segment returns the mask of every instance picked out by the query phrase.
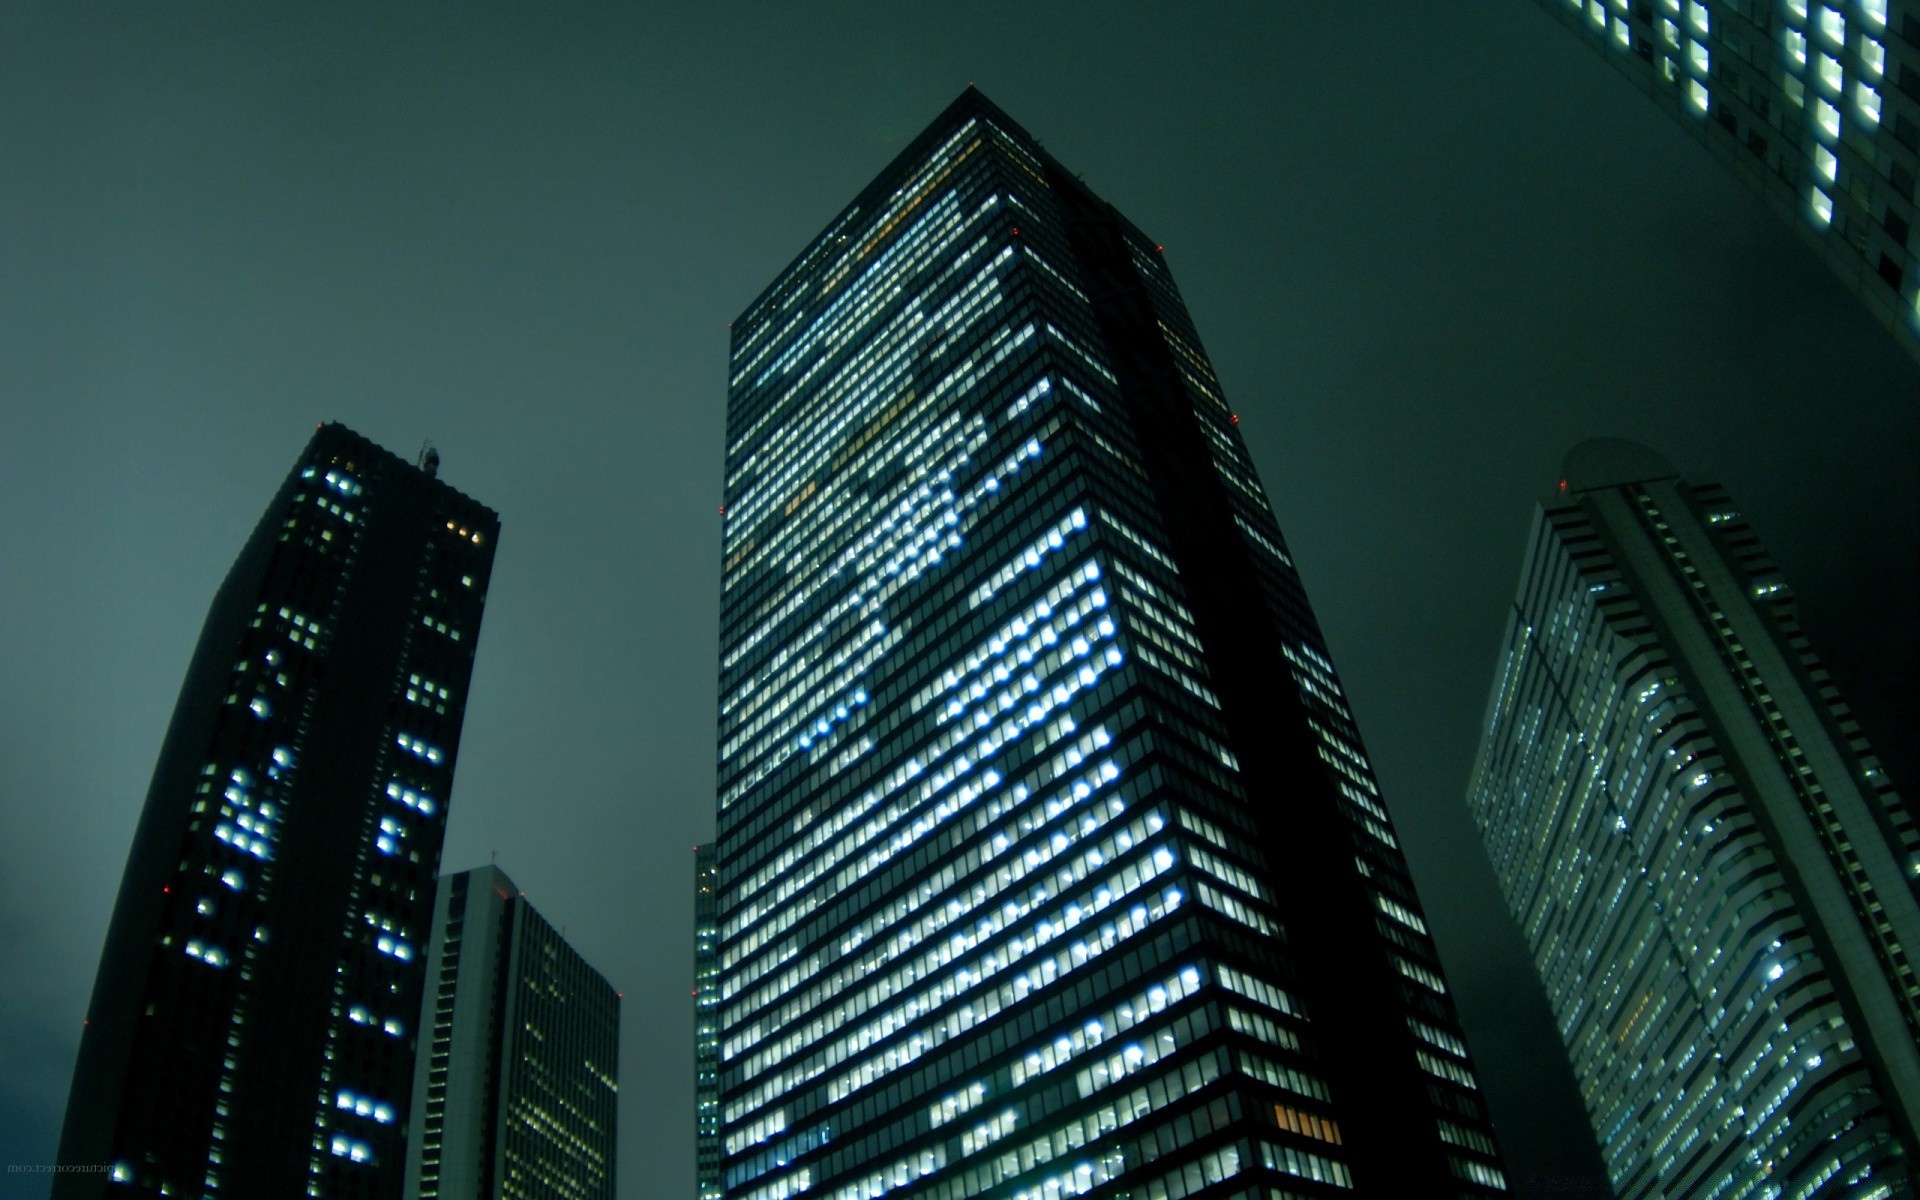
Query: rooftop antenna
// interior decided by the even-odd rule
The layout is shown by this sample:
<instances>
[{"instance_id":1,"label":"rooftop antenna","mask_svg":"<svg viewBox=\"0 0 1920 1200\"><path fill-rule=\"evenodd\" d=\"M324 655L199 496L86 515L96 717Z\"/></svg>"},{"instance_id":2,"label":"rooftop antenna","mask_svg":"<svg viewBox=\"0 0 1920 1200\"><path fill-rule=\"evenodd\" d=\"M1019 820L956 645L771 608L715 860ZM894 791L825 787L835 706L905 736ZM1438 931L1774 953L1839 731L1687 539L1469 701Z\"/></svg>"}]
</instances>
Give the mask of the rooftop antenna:
<instances>
[{"instance_id":1,"label":"rooftop antenna","mask_svg":"<svg viewBox=\"0 0 1920 1200\"><path fill-rule=\"evenodd\" d=\"M428 478L436 478L440 460L439 453L429 440L423 439L422 446L416 461L416 466L425 473Z\"/></svg>"}]
</instances>

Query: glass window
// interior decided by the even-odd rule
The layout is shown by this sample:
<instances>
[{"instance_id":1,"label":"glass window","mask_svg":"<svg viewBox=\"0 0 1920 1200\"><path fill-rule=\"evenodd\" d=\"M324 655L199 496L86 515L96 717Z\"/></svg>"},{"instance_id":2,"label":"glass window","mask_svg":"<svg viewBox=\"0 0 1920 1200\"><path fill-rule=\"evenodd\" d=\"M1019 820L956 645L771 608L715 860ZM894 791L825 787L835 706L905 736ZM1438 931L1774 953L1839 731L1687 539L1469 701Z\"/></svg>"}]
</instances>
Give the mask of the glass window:
<instances>
[{"instance_id":1,"label":"glass window","mask_svg":"<svg viewBox=\"0 0 1920 1200\"><path fill-rule=\"evenodd\" d=\"M1881 115L1881 99L1878 91L1862 81L1855 85L1855 104L1863 121L1869 125L1878 125Z\"/></svg>"},{"instance_id":2,"label":"glass window","mask_svg":"<svg viewBox=\"0 0 1920 1200\"><path fill-rule=\"evenodd\" d=\"M1812 190L1810 199L1815 223L1823 227L1831 224L1833 213L1833 203L1831 197L1817 187Z\"/></svg>"}]
</instances>

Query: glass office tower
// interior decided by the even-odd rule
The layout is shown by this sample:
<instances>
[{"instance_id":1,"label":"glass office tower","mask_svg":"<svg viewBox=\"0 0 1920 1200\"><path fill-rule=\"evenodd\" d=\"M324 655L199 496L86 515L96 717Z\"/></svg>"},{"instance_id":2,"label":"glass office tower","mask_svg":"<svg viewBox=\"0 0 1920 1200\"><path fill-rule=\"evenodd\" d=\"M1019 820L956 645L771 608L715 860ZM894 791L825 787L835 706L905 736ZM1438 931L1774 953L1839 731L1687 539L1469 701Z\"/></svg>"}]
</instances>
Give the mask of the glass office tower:
<instances>
[{"instance_id":1,"label":"glass office tower","mask_svg":"<svg viewBox=\"0 0 1920 1200\"><path fill-rule=\"evenodd\" d=\"M70 1093L59 1157L64 1165L110 1164L108 1174L56 1174L54 1196L396 1197L401 1193L409 1093L431 905L468 688L498 528L497 515L436 478L437 454L411 465L336 423L318 429L215 596L161 750L112 915Z\"/></svg>"},{"instance_id":2,"label":"glass office tower","mask_svg":"<svg viewBox=\"0 0 1920 1200\"><path fill-rule=\"evenodd\" d=\"M1508 901L1533 951L1611 1176L1622 1197L1906 1198L1915 1195L1916 1117L1920 1115L1920 990L1911 956L1920 943L1920 835L1798 627L1790 589L1736 507L1719 486L1685 484L1658 455L1629 443L1598 440L1573 451L1556 494L1537 514L1468 799Z\"/></svg>"},{"instance_id":3,"label":"glass office tower","mask_svg":"<svg viewBox=\"0 0 1920 1200\"><path fill-rule=\"evenodd\" d=\"M713 842L695 846L695 868L694 1025L696 1200L720 1200L722 1193L719 1082L719 1045L717 1008L719 996L718 881Z\"/></svg>"},{"instance_id":4,"label":"glass office tower","mask_svg":"<svg viewBox=\"0 0 1920 1200\"><path fill-rule=\"evenodd\" d=\"M976 91L968 89L733 324L726 465L718 819L721 1111L725 1195L735 1200L1105 1196L1482 1196L1504 1189L1499 1156L1438 960L1367 758L1292 560L1159 248Z\"/></svg>"},{"instance_id":5,"label":"glass office tower","mask_svg":"<svg viewBox=\"0 0 1920 1200\"><path fill-rule=\"evenodd\" d=\"M1920 357L1920 279L1913 250L1913 231L1920 222L1920 14L1910 0L1538 0L1603 54L1779 213L1912 354Z\"/></svg>"},{"instance_id":6,"label":"glass office tower","mask_svg":"<svg viewBox=\"0 0 1920 1200\"><path fill-rule=\"evenodd\" d=\"M407 1200L613 1200L615 1189L620 995L531 905L505 873L492 865L441 878L436 896L428 976L434 986L420 1019L430 1041L416 1062L407 1159Z\"/></svg>"}]
</instances>

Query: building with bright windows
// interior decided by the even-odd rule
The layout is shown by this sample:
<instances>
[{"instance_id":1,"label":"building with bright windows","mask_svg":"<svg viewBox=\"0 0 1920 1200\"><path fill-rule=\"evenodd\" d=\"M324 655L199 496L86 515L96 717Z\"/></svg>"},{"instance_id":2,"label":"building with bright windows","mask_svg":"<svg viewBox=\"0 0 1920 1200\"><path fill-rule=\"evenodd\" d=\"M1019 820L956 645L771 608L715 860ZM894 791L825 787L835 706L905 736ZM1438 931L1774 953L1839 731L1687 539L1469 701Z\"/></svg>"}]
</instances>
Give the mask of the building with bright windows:
<instances>
[{"instance_id":1,"label":"building with bright windows","mask_svg":"<svg viewBox=\"0 0 1920 1200\"><path fill-rule=\"evenodd\" d=\"M1160 248L971 88L866 188L733 324L727 432L718 801L721 1184L729 1200L1107 1196L1490 1196L1505 1189L1500 1156L1438 958L1373 773L1304 589Z\"/></svg>"},{"instance_id":2,"label":"building with bright windows","mask_svg":"<svg viewBox=\"0 0 1920 1200\"><path fill-rule=\"evenodd\" d=\"M696 1193L697 1200L721 1200L721 1146L719 1122L719 1045L717 1015L719 988L718 918L718 879L712 842L695 846L694 1021Z\"/></svg>"},{"instance_id":3,"label":"building with bright windows","mask_svg":"<svg viewBox=\"0 0 1920 1200\"><path fill-rule=\"evenodd\" d=\"M1913 246L1920 167L1920 10L1902 0L1537 0L1615 64L1785 218L1908 351L1920 357L1920 283Z\"/></svg>"},{"instance_id":4,"label":"building with bright windows","mask_svg":"<svg viewBox=\"0 0 1920 1200\"><path fill-rule=\"evenodd\" d=\"M499 525L497 515L436 478L437 453L411 465L336 423L319 427L216 593L161 750L112 915L70 1093L59 1153L62 1164L109 1164L108 1174L58 1173L54 1196L398 1197L429 918L465 704Z\"/></svg>"},{"instance_id":5,"label":"building with bright windows","mask_svg":"<svg viewBox=\"0 0 1920 1200\"><path fill-rule=\"evenodd\" d=\"M1630 443L1597 440L1573 451L1555 495L1538 510L1492 693L1469 801L1505 895L1534 955L1613 1182L1621 1197L1907 1198L1915 1195L1920 1102L1920 987L1911 957L1920 946L1920 833L1796 624L1792 591L1724 489L1687 483L1658 455Z\"/></svg>"},{"instance_id":6,"label":"building with bright windows","mask_svg":"<svg viewBox=\"0 0 1920 1200\"><path fill-rule=\"evenodd\" d=\"M432 989L422 1009L423 1044L415 1068L405 1188L406 1200L613 1200L615 1194L620 996L529 903L503 871L490 866L442 877L436 893L428 974Z\"/></svg>"}]
</instances>

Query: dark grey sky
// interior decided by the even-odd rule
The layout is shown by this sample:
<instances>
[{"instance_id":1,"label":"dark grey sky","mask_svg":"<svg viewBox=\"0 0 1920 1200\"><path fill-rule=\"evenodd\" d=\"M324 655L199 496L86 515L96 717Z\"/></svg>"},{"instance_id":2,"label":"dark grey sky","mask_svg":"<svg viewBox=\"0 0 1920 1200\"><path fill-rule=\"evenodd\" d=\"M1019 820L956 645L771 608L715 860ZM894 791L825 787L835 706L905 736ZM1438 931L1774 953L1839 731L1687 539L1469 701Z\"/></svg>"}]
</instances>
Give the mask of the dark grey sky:
<instances>
[{"instance_id":1,"label":"dark grey sky","mask_svg":"<svg viewBox=\"0 0 1920 1200\"><path fill-rule=\"evenodd\" d=\"M449 481L501 511L503 531L453 804L446 867L498 861L626 996L620 1177L626 1196L691 1194L690 846L710 834L726 322L969 80L978 84L1166 247L1307 580L1408 848L1519 1181L1598 1169L1561 1051L1464 809L1464 784L1532 507L1570 444L1597 433L1630 436L1731 487L1802 591L1804 618L1901 780L1914 781L1920 573L1920 372L1780 223L1625 81L1527 1L1112 5L528 5L520 8L12 3L0 7L0 980L0 1163L50 1162L98 949L155 753L210 596L316 420L340 419L405 455L431 436ZM0 1197L44 1196L45 1179L0 1172Z\"/></svg>"}]
</instances>

